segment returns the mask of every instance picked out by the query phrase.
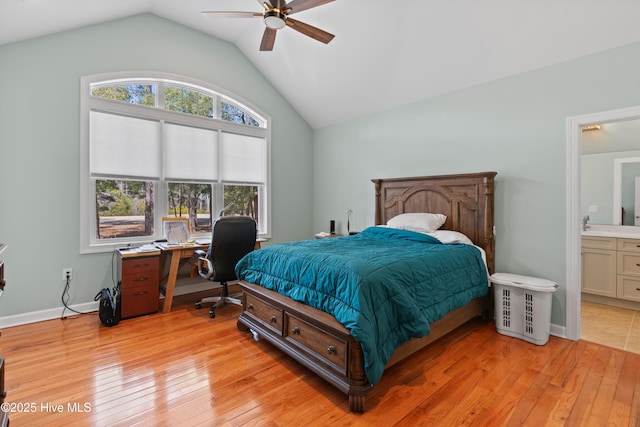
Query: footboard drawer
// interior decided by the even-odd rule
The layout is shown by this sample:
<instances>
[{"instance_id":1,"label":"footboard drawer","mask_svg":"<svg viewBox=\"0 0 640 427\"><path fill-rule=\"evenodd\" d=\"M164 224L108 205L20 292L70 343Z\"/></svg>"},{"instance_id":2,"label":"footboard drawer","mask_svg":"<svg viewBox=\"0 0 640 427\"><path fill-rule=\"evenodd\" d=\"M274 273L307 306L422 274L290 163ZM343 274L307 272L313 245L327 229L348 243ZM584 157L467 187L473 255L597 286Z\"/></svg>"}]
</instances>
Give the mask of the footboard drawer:
<instances>
[{"instance_id":1,"label":"footboard drawer","mask_svg":"<svg viewBox=\"0 0 640 427\"><path fill-rule=\"evenodd\" d=\"M347 361L347 342L340 338L327 332L296 316L289 313L285 313L285 323L286 327L284 333L285 339L291 342L298 347L323 361L327 362L341 373L346 373Z\"/></svg>"},{"instance_id":2,"label":"footboard drawer","mask_svg":"<svg viewBox=\"0 0 640 427\"><path fill-rule=\"evenodd\" d=\"M246 293L244 294L245 300L244 305L246 313L260 321L263 325L277 333L282 335L283 327L283 310L251 294Z\"/></svg>"},{"instance_id":3,"label":"footboard drawer","mask_svg":"<svg viewBox=\"0 0 640 427\"><path fill-rule=\"evenodd\" d=\"M367 379L364 370L364 357L359 343L350 334L333 316L300 303L261 286L241 281L240 285L243 291L243 311L238 319L237 326L239 330L252 333L254 339L268 341L336 387L348 395L350 410L361 413L364 409L365 396L371 392L371 385Z\"/></svg>"}]
</instances>

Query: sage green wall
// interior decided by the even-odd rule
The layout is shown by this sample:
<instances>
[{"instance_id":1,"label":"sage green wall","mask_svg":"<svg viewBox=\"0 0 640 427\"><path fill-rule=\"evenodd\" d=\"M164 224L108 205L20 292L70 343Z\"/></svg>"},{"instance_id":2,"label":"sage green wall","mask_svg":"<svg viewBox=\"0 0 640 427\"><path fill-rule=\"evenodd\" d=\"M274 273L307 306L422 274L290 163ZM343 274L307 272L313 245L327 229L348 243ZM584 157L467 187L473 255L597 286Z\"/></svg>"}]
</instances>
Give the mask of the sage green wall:
<instances>
[{"instance_id":1,"label":"sage green wall","mask_svg":"<svg viewBox=\"0 0 640 427\"><path fill-rule=\"evenodd\" d=\"M80 78L85 75L122 71L157 71L187 76L209 82L250 102L272 118L272 147L273 241L282 241L298 239L311 234L312 129L257 70L233 45L150 14L146 14L0 47L0 241L9 244L5 254L7 287L0 303L0 326L2 317L61 307L62 267L73 267L70 304L90 302L100 288L112 285L112 253L79 255L79 122Z\"/></svg>"},{"instance_id":2,"label":"sage green wall","mask_svg":"<svg viewBox=\"0 0 640 427\"><path fill-rule=\"evenodd\" d=\"M339 230L344 232L347 208L353 209L352 228L361 229L374 223L374 193L371 178L399 177L487 171L497 171L495 211L496 231L496 270L550 279L560 284L560 289L553 295L552 323L564 327L566 314L565 278L566 268L566 118L572 116L640 105L638 78L640 74L640 43L638 43L474 87L316 130L314 134L313 154L314 230L327 230L330 218L340 221Z\"/></svg>"}]
</instances>

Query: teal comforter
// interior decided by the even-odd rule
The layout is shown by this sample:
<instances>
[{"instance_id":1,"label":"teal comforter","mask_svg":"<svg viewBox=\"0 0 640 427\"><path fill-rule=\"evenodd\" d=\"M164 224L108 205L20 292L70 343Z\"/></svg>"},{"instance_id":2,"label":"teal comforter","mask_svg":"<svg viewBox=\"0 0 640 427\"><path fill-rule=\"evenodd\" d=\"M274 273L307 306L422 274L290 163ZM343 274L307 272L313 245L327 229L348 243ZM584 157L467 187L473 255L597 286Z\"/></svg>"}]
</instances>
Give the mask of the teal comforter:
<instances>
[{"instance_id":1,"label":"teal comforter","mask_svg":"<svg viewBox=\"0 0 640 427\"><path fill-rule=\"evenodd\" d=\"M335 238L311 240L273 245L250 253L237 264L236 272L238 279L257 284L332 315L359 341L363 350L367 377L371 384L376 384L382 376L386 362L399 345L413 337L419 338L430 333L429 325L451 311L488 292L487 271L479 250L473 246L461 244L444 244L429 235L383 227L369 227L357 235Z\"/></svg>"}]
</instances>

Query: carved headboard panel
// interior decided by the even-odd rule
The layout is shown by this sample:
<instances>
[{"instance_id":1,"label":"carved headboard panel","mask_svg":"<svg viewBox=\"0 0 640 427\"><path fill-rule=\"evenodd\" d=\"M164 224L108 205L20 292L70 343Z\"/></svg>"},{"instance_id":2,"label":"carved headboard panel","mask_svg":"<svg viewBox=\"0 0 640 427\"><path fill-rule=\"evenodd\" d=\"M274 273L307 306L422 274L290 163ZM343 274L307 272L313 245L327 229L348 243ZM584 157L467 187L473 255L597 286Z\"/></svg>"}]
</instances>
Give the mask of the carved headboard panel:
<instances>
[{"instance_id":1,"label":"carved headboard panel","mask_svg":"<svg viewBox=\"0 0 640 427\"><path fill-rule=\"evenodd\" d=\"M386 224L389 219L399 214L417 212L440 213L446 215L447 219L441 229L453 230L466 234L476 245L485 249L490 275L494 272L495 260L494 256L495 246L493 230L494 222L494 178L497 172L484 172L467 174L385 179L374 179L376 203L375 218L376 225Z\"/></svg>"}]
</instances>

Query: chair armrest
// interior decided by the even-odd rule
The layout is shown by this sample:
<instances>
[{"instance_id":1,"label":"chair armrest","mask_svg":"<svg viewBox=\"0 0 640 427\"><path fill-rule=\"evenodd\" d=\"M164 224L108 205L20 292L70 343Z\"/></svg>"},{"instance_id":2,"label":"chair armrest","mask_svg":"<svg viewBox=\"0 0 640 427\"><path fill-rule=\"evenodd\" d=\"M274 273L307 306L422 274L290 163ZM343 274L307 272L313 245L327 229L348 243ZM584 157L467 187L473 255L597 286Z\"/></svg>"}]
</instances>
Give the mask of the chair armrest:
<instances>
[{"instance_id":1,"label":"chair armrest","mask_svg":"<svg viewBox=\"0 0 640 427\"><path fill-rule=\"evenodd\" d=\"M198 255L197 264L198 273L202 278L210 280L214 273L214 269L211 261L207 257L207 252L200 250L195 250L194 254Z\"/></svg>"}]
</instances>

